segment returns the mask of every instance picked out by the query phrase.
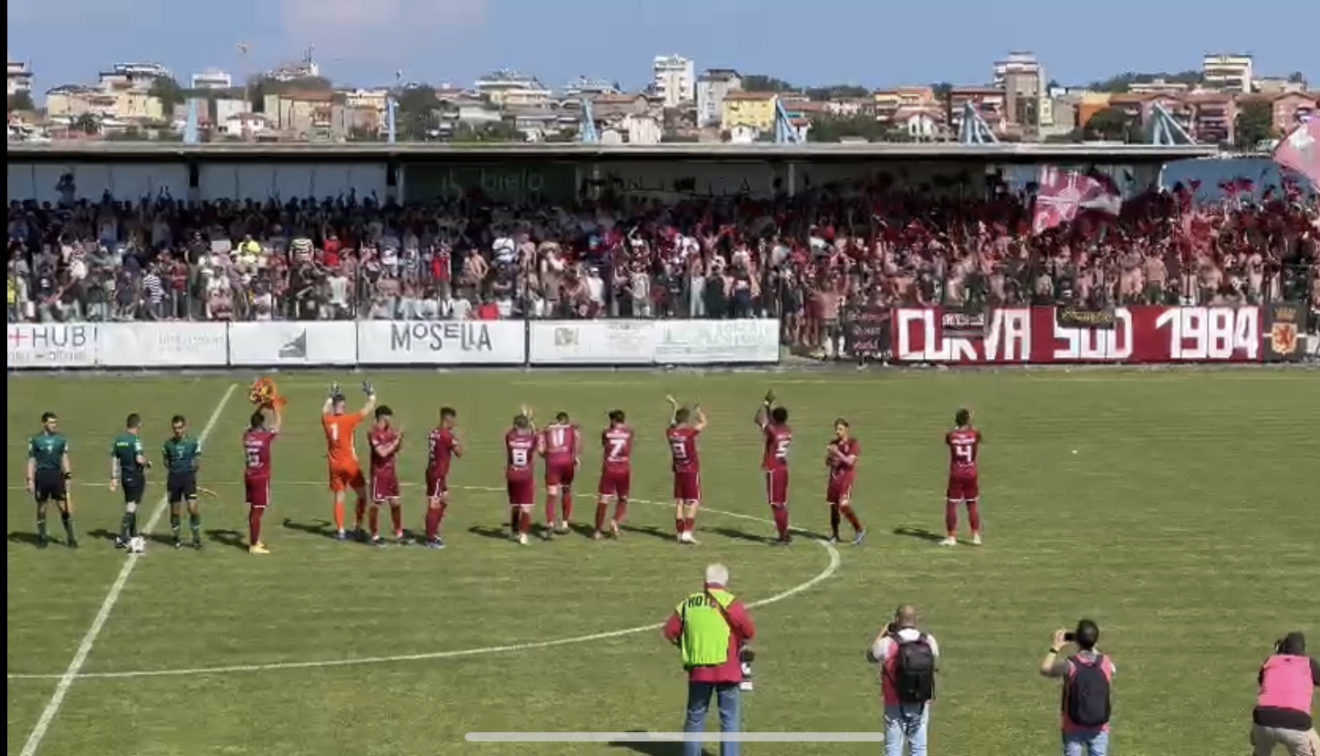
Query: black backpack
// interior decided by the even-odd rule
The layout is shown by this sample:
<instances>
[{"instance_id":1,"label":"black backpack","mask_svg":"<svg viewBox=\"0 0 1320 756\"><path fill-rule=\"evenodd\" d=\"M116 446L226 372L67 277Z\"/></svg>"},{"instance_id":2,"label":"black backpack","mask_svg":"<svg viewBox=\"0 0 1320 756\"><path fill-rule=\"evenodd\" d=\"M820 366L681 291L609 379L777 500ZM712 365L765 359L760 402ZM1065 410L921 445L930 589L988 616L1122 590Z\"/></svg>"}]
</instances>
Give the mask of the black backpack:
<instances>
[{"instance_id":1,"label":"black backpack","mask_svg":"<svg viewBox=\"0 0 1320 756\"><path fill-rule=\"evenodd\" d=\"M896 645L895 658L892 674L892 682L901 703L924 703L933 699L935 676L935 655L925 633L913 640L905 641L896 635L891 638Z\"/></svg>"},{"instance_id":2,"label":"black backpack","mask_svg":"<svg viewBox=\"0 0 1320 756\"><path fill-rule=\"evenodd\" d=\"M1097 655L1091 663L1085 663L1075 655L1069 658L1073 672L1064 685L1064 710L1069 720L1077 726L1087 728L1099 728L1108 723L1111 715L1110 681L1104 671L1104 655Z\"/></svg>"}]
</instances>

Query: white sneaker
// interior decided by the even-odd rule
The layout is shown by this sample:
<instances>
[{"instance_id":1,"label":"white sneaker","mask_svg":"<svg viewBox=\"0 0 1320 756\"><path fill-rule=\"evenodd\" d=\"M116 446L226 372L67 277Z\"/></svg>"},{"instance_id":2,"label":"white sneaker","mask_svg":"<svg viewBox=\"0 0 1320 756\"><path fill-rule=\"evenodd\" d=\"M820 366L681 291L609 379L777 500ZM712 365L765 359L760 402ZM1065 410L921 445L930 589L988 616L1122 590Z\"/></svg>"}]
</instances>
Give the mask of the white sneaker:
<instances>
[{"instance_id":1,"label":"white sneaker","mask_svg":"<svg viewBox=\"0 0 1320 756\"><path fill-rule=\"evenodd\" d=\"M517 540L520 545L527 545L529 541L528 540L528 535L524 533L520 533Z\"/></svg>"},{"instance_id":2,"label":"white sneaker","mask_svg":"<svg viewBox=\"0 0 1320 756\"><path fill-rule=\"evenodd\" d=\"M983 542L980 534L974 534L972 540L972 545L977 546L981 546Z\"/></svg>"},{"instance_id":3,"label":"white sneaker","mask_svg":"<svg viewBox=\"0 0 1320 756\"><path fill-rule=\"evenodd\" d=\"M957 539L954 537L947 537L940 541L939 545L943 547L951 547L957 545Z\"/></svg>"}]
</instances>

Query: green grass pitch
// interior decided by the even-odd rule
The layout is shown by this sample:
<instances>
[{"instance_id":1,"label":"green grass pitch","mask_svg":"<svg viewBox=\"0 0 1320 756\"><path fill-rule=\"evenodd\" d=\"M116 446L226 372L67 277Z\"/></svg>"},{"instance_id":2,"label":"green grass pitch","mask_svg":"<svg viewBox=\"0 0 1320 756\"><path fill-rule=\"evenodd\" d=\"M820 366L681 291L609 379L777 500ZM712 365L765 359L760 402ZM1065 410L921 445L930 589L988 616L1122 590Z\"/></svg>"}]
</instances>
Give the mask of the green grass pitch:
<instances>
[{"instance_id":1,"label":"green grass pitch","mask_svg":"<svg viewBox=\"0 0 1320 756\"><path fill-rule=\"evenodd\" d=\"M317 530L330 515L318 413L327 383L353 375L291 374L278 381L291 402L275 454L274 508L265 519L271 557L251 557L235 545L246 537L239 438L249 412L244 377L16 377L8 381L8 752L22 750L126 560L95 532L118 530L121 498L106 488L109 443L130 410L142 413L153 459L176 411L200 431L231 385L237 384L207 441L200 482L220 495L203 501L207 549L199 554L153 542L132 572L80 669L43 735L41 756L263 754L660 754L656 746L464 744L467 730L680 730L685 689L677 654L654 629L715 559L731 566L733 590L750 601L779 598L752 611L759 626L756 690L744 700L745 728L760 731L866 731L880 728L876 678L862 651L898 602L916 602L945 653L932 727L933 753L967 755L1056 753L1058 686L1035 673L1053 628L1092 616L1117 664L1114 752L1123 756L1244 753L1257 666L1279 633L1300 628L1320 640L1320 439L1315 430L1320 381L1316 372L1146 372L865 374L383 373L371 377L408 435L400 463L408 528L420 530L423 439L443 403L457 407L468 454L455 466L445 552L336 543ZM617 544L575 536L520 548L502 537L501 435L524 400L545 416L563 408L583 424L591 442L610 408L624 408L637 429L631 531ZM750 419L768 386L790 407L795 432L791 509L795 526L818 533L827 530L822 455L835 416L849 417L864 449L854 503L872 535L863 548L840 547L837 570L827 549L804 537L783 551L756 540L772 533L758 475L759 436ZM32 548L33 509L22 487L26 439L46 408L58 412L71 443L82 550ZM902 529L941 531L946 458L941 436L961 404L974 407L983 433L982 492L987 544L944 550ZM711 422L701 441L705 504L695 549L674 545L665 447L666 393L703 403ZM747 745L749 754L873 754L878 745ZM590 520L600 451L589 442L578 484L575 520ZM164 488L158 474L150 482L143 523L157 506ZM181 674L103 678L131 670Z\"/></svg>"}]
</instances>

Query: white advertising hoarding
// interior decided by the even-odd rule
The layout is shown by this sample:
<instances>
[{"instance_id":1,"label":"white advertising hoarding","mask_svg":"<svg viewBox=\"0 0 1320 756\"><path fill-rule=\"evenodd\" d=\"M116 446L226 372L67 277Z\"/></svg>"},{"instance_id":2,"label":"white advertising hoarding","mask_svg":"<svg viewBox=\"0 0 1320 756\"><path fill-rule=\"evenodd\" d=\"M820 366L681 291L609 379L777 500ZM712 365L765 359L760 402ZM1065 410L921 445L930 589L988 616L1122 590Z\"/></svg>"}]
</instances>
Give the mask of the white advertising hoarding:
<instances>
[{"instance_id":1,"label":"white advertising hoarding","mask_svg":"<svg viewBox=\"0 0 1320 756\"><path fill-rule=\"evenodd\" d=\"M654 344L655 322L648 320L620 320L616 321L539 321L530 323L530 349L529 360L532 365L616 364L650 364L654 362Z\"/></svg>"},{"instance_id":2,"label":"white advertising hoarding","mask_svg":"<svg viewBox=\"0 0 1320 756\"><path fill-rule=\"evenodd\" d=\"M267 321L235 323L229 325L229 364L237 366L282 366L350 365L357 361L355 324L348 321L323 322L305 321Z\"/></svg>"},{"instance_id":3,"label":"white advertising hoarding","mask_svg":"<svg viewBox=\"0 0 1320 756\"><path fill-rule=\"evenodd\" d=\"M772 319L740 319L736 320L658 320L655 326L654 356L657 364L776 363L780 358L779 321Z\"/></svg>"},{"instance_id":4,"label":"white advertising hoarding","mask_svg":"<svg viewBox=\"0 0 1320 756\"><path fill-rule=\"evenodd\" d=\"M101 347L99 365L107 367L222 367L228 363L228 333L226 323L198 322L108 323L99 326Z\"/></svg>"},{"instance_id":5,"label":"white advertising hoarding","mask_svg":"<svg viewBox=\"0 0 1320 756\"><path fill-rule=\"evenodd\" d=\"M363 364L499 365L520 365L526 362L525 324L521 321L362 321L357 324L358 348L358 361Z\"/></svg>"},{"instance_id":6,"label":"white advertising hoarding","mask_svg":"<svg viewBox=\"0 0 1320 756\"><path fill-rule=\"evenodd\" d=\"M9 369L53 369L69 367L92 367L98 364L100 345L100 324L7 324L7 365Z\"/></svg>"}]
</instances>

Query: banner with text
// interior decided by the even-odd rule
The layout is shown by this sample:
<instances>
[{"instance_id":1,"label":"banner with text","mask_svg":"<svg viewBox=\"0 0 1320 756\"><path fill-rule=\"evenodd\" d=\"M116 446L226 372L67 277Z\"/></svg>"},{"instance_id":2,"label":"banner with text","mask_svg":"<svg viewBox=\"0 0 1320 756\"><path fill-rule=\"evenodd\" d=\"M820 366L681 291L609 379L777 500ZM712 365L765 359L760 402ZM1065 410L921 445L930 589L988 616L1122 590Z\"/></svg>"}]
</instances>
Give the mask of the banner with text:
<instances>
[{"instance_id":1,"label":"banner with text","mask_svg":"<svg viewBox=\"0 0 1320 756\"><path fill-rule=\"evenodd\" d=\"M526 360L526 330L523 321L362 321L357 323L358 361L363 364L499 365L523 365Z\"/></svg>"},{"instance_id":2,"label":"banner with text","mask_svg":"<svg viewBox=\"0 0 1320 756\"><path fill-rule=\"evenodd\" d=\"M652 364L654 360L654 320L612 320L608 321L534 321L529 323L529 362L533 365L615 364Z\"/></svg>"},{"instance_id":3,"label":"banner with text","mask_svg":"<svg viewBox=\"0 0 1320 756\"><path fill-rule=\"evenodd\" d=\"M47 369L93 367L98 364L100 344L99 330L104 324L81 323L77 324L7 324L8 347L7 352L7 365L9 369Z\"/></svg>"},{"instance_id":4,"label":"banner with text","mask_svg":"<svg viewBox=\"0 0 1320 756\"><path fill-rule=\"evenodd\" d=\"M902 308L894 310L891 335L896 362L976 365L981 364L1115 363L1120 364L1199 362L1258 362L1270 333L1262 330L1260 307L1184 307L1134 306L1113 308L1112 313L1078 315L1078 310L1060 320L1054 307L997 308L987 311L983 334L947 330L943 311L938 308Z\"/></svg>"},{"instance_id":5,"label":"banner with text","mask_svg":"<svg viewBox=\"0 0 1320 756\"><path fill-rule=\"evenodd\" d=\"M742 319L738 320L655 320L654 349L654 361L659 364L776 363L780 359L779 321L772 319Z\"/></svg>"},{"instance_id":6,"label":"banner with text","mask_svg":"<svg viewBox=\"0 0 1320 756\"><path fill-rule=\"evenodd\" d=\"M227 323L156 322L144 323L113 323L100 325L100 358L98 365L107 367L222 367L228 364L228 327Z\"/></svg>"},{"instance_id":7,"label":"banner with text","mask_svg":"<svg viewBox=\"0 0 1320 756\"><path fill-rule=\"evenodd\" d=\"M266 321L234 323L229 326L229 363L236 366L287 366L349 365L357 363L356 334L353 322Z\"/></svg>"}]
</instances>

